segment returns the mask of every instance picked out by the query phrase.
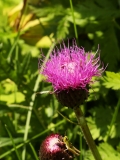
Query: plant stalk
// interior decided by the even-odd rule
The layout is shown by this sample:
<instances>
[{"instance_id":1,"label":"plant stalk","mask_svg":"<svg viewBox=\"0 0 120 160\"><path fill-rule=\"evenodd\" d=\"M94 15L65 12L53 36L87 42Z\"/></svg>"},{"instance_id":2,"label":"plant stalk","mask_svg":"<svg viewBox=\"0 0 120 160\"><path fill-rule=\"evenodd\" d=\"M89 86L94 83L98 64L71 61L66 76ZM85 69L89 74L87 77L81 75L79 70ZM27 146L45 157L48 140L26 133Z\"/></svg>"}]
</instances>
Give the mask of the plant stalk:
<instances>
[{"instance_id":1,"label":"plant stalk","mask_svg":"<svg viewBox=\"0 0 120 160\"><path fill-rule=\"evenodd\" d=\"M71 14L72 12L73 21L75 34L75 37L78 41L78 36L77 29L75 21L74 11L73 7L72 0L70 0Z\"/></svg>"},{"instance_id":2,"label":"plant stalk","mask_svg":"<svg viewBox=\"0 0 120 160\"><path fill-rule=\"evenodd\" d=\"M80 126L86 141L89 147L90 148L95 159L96 160L102 160L101 156L100 155L93 139L87 124L83 113L81 109L82 108L75 107L74 110L76 116L79 124Z\"/></svg>"}]
</instances>

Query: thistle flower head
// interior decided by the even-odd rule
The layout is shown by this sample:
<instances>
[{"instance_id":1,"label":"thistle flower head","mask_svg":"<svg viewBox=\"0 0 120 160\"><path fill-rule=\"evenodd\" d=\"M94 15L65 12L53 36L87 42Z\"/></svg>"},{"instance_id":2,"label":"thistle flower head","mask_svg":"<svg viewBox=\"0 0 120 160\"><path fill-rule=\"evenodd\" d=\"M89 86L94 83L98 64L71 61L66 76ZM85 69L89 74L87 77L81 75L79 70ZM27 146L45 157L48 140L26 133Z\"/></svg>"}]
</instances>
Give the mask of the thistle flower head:
<instances>
[{"instance_id":1,"label":"thistle flower head","mask_svg":"<svg viewBox=\"0 0 120 160\"><path fill-rule=\"evenodd\" d=\"M39 155L40 159L41 160L63 160L61 159L68 160L73 160L73 154L67 150L66 146L65 145L62 140L63 138L62 136L56 133L57 134L52 134L47 137L46 138L42 143L40 147Z\"/></svg>"},{"instance_id":2,"label":"thistle flower head","mask_svg":"<svg viewBox=\"0 0 120 160\"><path fill-rule=\"evenodd\" d=\"M57 96L58 100L65 98L66 100L65 95L63 98L63 94L69 93L69 91L76 92L76 91L80 91L78 96L81 96L83 91L85 94L82 99L86 99L88 95L87 90L88 92L89 84L93 82L92 79L92 77L97 76L95 77L101 76L101 75L104 70L104 67L100 68L100 57L99 55L96 59L96 54L94 54L91 52L86 53L84 49L85 48L80 48L75 44L77 43L73 43L73 46L69 47L66 47L63 42L63 49L62 47L58 50L53 52L50 57L45 66L44 65L43 75L45 75L47 79L47 81L52 83L55 93L57 93ZM79 98L81 97L77 98L77 102L78 100L80 101L79 103L83 102ZM62 93L62 95L58 94L61 93ZM65 103L63 104L63 103L61 104L66 105ZM73 97L72 94L71 97ZM69 95L68 98L69 100Z\"/></svg>"}]
</instances>

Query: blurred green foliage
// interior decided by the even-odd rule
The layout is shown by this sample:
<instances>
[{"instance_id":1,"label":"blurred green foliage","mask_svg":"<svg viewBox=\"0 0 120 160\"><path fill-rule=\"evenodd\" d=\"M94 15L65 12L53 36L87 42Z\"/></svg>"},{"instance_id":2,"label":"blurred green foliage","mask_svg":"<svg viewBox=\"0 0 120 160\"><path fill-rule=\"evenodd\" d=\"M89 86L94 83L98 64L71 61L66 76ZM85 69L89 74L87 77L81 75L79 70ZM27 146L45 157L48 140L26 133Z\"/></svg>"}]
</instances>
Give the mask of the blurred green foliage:
<instances>
[{"instance_id":1,"label":"blurred green foliage","mask_svg":"<svg viewBox=\"0 0 120 160\"><path fill-rule=\"evenodd\" d=\"M73 19L70 6L69 1L65 0L37 0L33 2L32 0L16 0L5 0L0 2L0 160L9 160L20 159L24 160L24 155L26 160L38 159L38 153L40 145L44 138L51 132L58 132L63 135L67 135L76 148L81 149L81 157L77 157L74 159L92 160L94 159L87 146L79 127L61 116L57 111L58 110L66 117L72 121L76 122L75 116L72 110L62 106L58 103L53 94L43 93L45 94L37 94L37 92L48 91L52 91L52 86L44 81L44 77L38 73L38 58L43 53L48 56L54 47L54 42L58 43L63 40L67 45L69 38L69 43L72 44L72 40L75 36L73 24ZM101 60L105 66L108 64L103 78L95 83L90 90L90 96L84 106L80 106L83 108L90 130L95 141L99 148L103 160L120 160L120 108L119 110L120 102L120 35L120 0L90 0L74 0L73 3L75 20L78 34L78 45L84 47L86 51L91 51L96 52L97 49L100 49L100 54ZM22 147L26 146L26 150ZM25 141L26 145L23 143Z\"/></svg>"}]
</instances>

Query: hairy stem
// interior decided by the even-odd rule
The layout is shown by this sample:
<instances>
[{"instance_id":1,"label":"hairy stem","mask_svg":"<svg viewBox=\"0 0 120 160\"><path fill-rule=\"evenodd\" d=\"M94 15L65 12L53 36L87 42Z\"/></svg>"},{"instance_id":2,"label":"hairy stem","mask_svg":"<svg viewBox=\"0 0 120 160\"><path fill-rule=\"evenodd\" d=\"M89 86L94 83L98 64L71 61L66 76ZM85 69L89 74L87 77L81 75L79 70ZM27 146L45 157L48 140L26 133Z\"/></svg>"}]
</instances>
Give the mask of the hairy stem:
<instances>
[{"instance_id":1,"label":"hairy stem","mask_svg":"<svg viewBox=\"0 0 120 160\"><path fill-rule=\"evenodd\" d=\"M75 107L74 110L75 113L79 124L80 126L84 136L86 140L88 145L92 152L95 159L96 160L102 160L97 148L90 132L87 124L84 117L83 113L81 109L77 107Z\"/></svg>"}]
</instances>

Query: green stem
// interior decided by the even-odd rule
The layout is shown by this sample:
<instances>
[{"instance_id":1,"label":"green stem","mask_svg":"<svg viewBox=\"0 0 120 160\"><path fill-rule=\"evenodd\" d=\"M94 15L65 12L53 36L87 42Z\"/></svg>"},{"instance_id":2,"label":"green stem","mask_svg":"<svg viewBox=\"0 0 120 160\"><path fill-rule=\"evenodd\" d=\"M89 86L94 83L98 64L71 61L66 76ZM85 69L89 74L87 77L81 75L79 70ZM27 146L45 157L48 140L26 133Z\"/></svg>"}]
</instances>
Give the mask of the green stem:
<instances>
[{"instance_id":1,"label":"green stem","mask_svg":"<svg viewBox=\"0 0 120 160\"><path fill-rule=\"evenodd\" d=\"M5 127L12 142L13 146L14 150L15 148L16 155L18 159L19 160L21 160L20 155L17 149L13 138L12 135L9 130L6 124Z\"/></svg>"},{"instance_id":2,"label":"green stem","mask_svg":"<svg viewBox=\"0 0 120 160\"><path fill-rule=\"evenodd\" d=\"M115 106L115 111L112 118L110 125L110 127L107 133L107 136L105 137L105 141L107 141L110 135L111 130L114 123L115 123L117 116L120 105L120 100L119 98L116 108Z\"/></svg>"},{"instance_id":3,"label":"green stem","mask_svg":"<svg viewBox=\"0 0 120 160\"><path fill-rule=\"evenodd\" d=\"M78 37L76 25L75 21L74 12L72 1L73 0L70 0L70 5L72 13L73 20L74 26L75 36L78 41Z\"/></svg>"},{"instance_id":4,"label":"green stem","mask_svg":"<svg viewBox=\"0 0 120 160\"><path fill-rule=\"evenodd\" d=\"M100 155L98 151L94 141L90 132L87 124L84 117L83 113L81 109L77 107L75 107L74 110L75 113L79 124L83 133L84 136L86 140L88 145L92 152L95 159L96 160L102 160Z\"/></svg>"}]
</instances>

